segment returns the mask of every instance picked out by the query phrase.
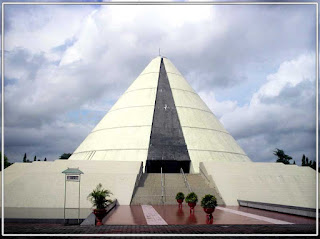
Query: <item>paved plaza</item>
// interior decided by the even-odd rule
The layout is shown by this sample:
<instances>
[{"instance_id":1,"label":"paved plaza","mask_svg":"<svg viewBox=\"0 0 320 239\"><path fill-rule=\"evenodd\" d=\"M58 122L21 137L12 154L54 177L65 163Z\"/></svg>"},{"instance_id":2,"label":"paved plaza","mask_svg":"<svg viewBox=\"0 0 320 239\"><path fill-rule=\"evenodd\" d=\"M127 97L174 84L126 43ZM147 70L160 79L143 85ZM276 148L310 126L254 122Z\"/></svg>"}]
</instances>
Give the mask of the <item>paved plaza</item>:
<instances>
[{"instance_id":1,"label":"paved plaza","mask_svg":"<svg viewBox=\"0 0 320 239\"><path fill-rule=\"evenodd\" d=\"M297 216L262 210L242 207L217 207L213 215L213 220L209 222L202 208L198 205L196 206L194 212L190 214L189 208L186 204L181 208L171 205L166 206L156 205L145 205L141 206L118 206L108 215L103 220L104 225L99 227L95 226L87 226L71 225L67 226L59 224L37 223L5 223L5 233L9 234L110 234L194 234L292 234L316 234L316 220L311 218Z\"/></svg>"},{"instance_id":2,"label":"paved plaza","mask_svg":"<svg viewBox=\"0 0 320 239\"><path fill-rule=\"evenodd\" d=\"M315 224L315 219L304 217L256 209L244 207L234 206L222 207L220 206L216 208L213 214L213 220L208 222L206 213L205 213L200 205L196 206L193 213L190 213L189 208L186 204L180 209L177 205L167 205L163 206L159 205L125 206L119 206L114 209L114 211L104 218L103 223L106 225L183 225L203 225L207 224L218 225L238 225L243 224L247 225L262 224L284 225L297 224Z\"/></svg>"}]
</instances>

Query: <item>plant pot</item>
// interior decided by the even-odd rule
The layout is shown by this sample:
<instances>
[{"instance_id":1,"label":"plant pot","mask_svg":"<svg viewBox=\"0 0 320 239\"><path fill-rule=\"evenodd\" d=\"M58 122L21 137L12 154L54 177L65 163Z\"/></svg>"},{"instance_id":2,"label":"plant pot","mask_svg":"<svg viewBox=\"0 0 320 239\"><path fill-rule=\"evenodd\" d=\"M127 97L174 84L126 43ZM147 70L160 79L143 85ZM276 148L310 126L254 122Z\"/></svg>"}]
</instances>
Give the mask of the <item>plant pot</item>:
<instances>
[{"instance_id":1,"label":"plant pot","mask_svg":"<svg viewBox=\"0 0 320 239\"><path fill-rule=\"evenodd\" d=\"M197 204L193 202L189 202L188 205L190 208L190 209L194 209L194 208L196 205Z\"/></svg>"},{"instance_id":2,"label":"plant pot","mask_svg":"<svg viewBox=\"0 0 320 239\"><path fill-rule=\"evenodd\" d=\"M208 214L212 214L214 212L215 208L203 208L204 212Z\"/></svg>"},{"instance_id":3,"label":"plant pot","mask_svg":"<svg viewBox=\"0 0 320 239\"><path fill-rule=\"evenodd\" d=\"M106 214L106 209L94 209L93 212L95 215L97 220L96 225L99 226L103 225L102 222L103 218L105 217L107 213Z\"/></svg>"},{"instance_id":4,"label":"plant pot","mask_svg":"<svg viewBox=\"0 0 320 239\"><path fill-rule=\"evenodd\" d=\"M177 199L178 204L179 202L179 207L182 207L183 199Z\"/></svg>"},{"instance_id":5,"label":"plant pot","mask_svg":"<svg viewBox=\"0 0 320 239\"><path fill-rule=\"evenodd\" d=\"M194 208L196 205L197 204L193 202L189 202L188 204L190 208L190 213L194 213Z\"/></svg>"},{"instance_id":6,"label":"plant pot","mask_svg":"<svg viewBox=\"0 0 320 239\"><path fill-rule=\"evenodd\" d=\"M213 218L212 213L214 212L215 208L203 208L204 212L207 214L206 217L206 224L212 224L213 222Z\"/></svg>"}]
</instances>

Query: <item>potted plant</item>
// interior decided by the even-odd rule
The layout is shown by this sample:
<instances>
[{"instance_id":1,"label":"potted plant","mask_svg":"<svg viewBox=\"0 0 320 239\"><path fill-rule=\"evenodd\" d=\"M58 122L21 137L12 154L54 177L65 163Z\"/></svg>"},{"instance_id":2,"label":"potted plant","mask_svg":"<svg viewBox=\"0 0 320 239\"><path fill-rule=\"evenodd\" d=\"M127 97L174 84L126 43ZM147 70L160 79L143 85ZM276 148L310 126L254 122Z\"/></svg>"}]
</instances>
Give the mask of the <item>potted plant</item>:
<instances>
[{"instance_id":1,"label":"potted plant","mask_svg":"<svg viewBox=\"0 0 320 239\"><path fill-rule=\"evenodd\" d=\"M113 201L107 198L112 194L109 190L103 189L101 183L99 183L95 189L88 195L88 200L90 200L95 208L93 211L97 219L97 224L95 224L99 226L102 225L102 220L106 214L106 209L109 204Z\"/></svg>"},{"instance_id":2,"label":"potted plant","mask_svg":"<svg viewBox=\"0 0 320 239\"><path fill-rule=\"evenodd\" d=\"M206 213L210 220L212 219L212 213L214 212L215 208L217 205L217 201L215 196L208 194L204 196L201 201L201 205Z\"/></svg>"},{"instance_id":3,"label":"potted plant","mask_svg":"<svg viewBox=\"0 0 320 239\"><path fill-rule=\"evenodd\" d=\"M182 192L178 192L175 198L176 198L177 202L179 203L179 207L182 207L182 203L185 197L183 193Z\"/></svg>"},{"instance_id":4,"label":"potted plant","mask_svg":"<svg viewBox=\"0 0 320 239\"><path fill-rule=\"evenodd\" d=\"M195 207L198 200L198 199L197 195L193 192L189 193L186 197L185 200L188 204L190 208L190 212L195 209L193 208Z\"/></svg>"}]
</instances>

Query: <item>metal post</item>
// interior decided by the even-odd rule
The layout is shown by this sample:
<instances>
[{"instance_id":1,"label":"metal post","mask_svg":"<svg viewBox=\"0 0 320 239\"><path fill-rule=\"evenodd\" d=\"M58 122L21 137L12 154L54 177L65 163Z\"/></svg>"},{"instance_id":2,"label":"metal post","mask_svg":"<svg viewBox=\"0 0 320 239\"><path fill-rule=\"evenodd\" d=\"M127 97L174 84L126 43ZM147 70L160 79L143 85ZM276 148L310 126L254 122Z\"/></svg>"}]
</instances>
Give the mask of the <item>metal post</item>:
<instances>
[{"instance_id":1,"label":"metal post","mask_svg":"<svg viewBox=\"0 0 320 239\"><path fill-rule=\"evenodd\" d=\"M81 173L79 176L79 203L78 207L79 205L78 214L78 224L80 224L80 187L81 177Z\"/></svg>"},{"instance_id":2,"label":"metal post","mask_svg":"<svg viewBox=\"0 0 320 239\"><path fill-rule=\"evenodd\" d=\"M64 225L65 223L65 215L66 201L66 173L65 175L65 189L64 202Z\"/></svg>"},{"instance_id":3,"label":"metal post","mask_svg":"<svg viewBox=\"0 0 320 239\"><path fill-rule=\"evenodd\" d=\"M192 190L188 182L186 177L182 168L180 168L180 172L182 173L186 187L188 188L189 192L192 192Z\"/></svg>"},{"instance_id":4,"label":"metal post","mask_svg":"<svg viewBox=\"0 0 320 239\"><path fill-rule=\"evenodd\" d=\"M164 195L163 184L163 180L162 167L161 168L161 195L163 205L164 203Z\"/></svg>"}]
</instances>

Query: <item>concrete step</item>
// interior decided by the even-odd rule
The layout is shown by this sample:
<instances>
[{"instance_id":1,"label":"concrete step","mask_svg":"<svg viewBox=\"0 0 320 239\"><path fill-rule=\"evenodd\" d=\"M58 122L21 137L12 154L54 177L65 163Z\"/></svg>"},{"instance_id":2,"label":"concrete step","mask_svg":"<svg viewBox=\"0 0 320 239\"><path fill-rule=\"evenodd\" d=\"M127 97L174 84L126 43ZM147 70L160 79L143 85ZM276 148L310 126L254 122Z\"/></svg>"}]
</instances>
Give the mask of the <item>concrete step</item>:
<instances>
[{"instance_id":1,"label":"concrete step","mask_svg":"<svg viewBox=\"0 0 320 239\"><path fill-rule=\"evenodd\" d=\"M152 188L142 187L138 187L136 193L136 195L144 195L142 196L151 195L161 195L161 187L159 188Z\"/></svg>"},{"instance_id":2,"label":"concrete step","mask_svg":"<svg viewBox=\"0 0 320 239\"><path fill-rule=\"evenodd\" d=\"M160 196L135 196L132 201L131 204L132 205L161 205L163 204L162 197Z\"/></svg>"},{"instance_id":3,"label":"concrete step","mask_svg":"<svg viewBox=\"0 0 320 239\"><path fill-rule=\"evenodd\" d=\"M210 194L215 196L217 200L218 205L223 205L225 204L221 197L217 192L216 189L209 186L209 182L200 174L187 174L186 177L190 186L193 191L197 194L199 202L200 204L202 197L203 197L207 194Z\"/></svg>"},{"instance_id":4,"label":"concrete step","mask_svg":"<svg viewBox=\"0 0 320 239\"><path fill-rule=\"evenodd\" d=\"M180 174L164 174L164 178L165 186L168 187L184 187L185 185L183 178L184 177Z\"/></svg>"},{"instance_id":5,"label":"concrete step","mask_svg":"<svg viewBox=\"0 0 320 239\"><path fill-rule=\"evenodd\" d=\"M139 183L139 187L143 187L148 186L150 187L159 186L159 184L161 188L161 176L160 174L143 174L141 178Z\"/></svg>"},{"instance_id":6,"label":"concrete step","mask_svg":"<svg viewBox=\"0 0 320 239\"><path fill-rule=\"evenodd\" d=\"M139 183L139 185L134 193L131 205L141 205L145 204L154 205L159 205L164 204L173 205L177 204L175 197L178 192L183 192L186 197L189 191L185 184L184 179L182 174L163 174L165 187L164 190L164 197L161 196L162 192L161 185L161 174L143 174ZM218 194L215 189L210 187L208 181L199 174L186 174L186 177L192 190L197 194L198 198L198 202L200 205L201 200L206 194L210 194L214 195L217 199L218 205L224 205L222 198Z\"/></svg>"},{"instance_id":7,"label":"concrete step","mask_svg":"<svg viewBox=\"0 0 320 239\"><path fill-rule=\"evenodd\" d=\"M163 203L163 201L161 195L162 194L161 181L161 174L143 174L141 178L138 186L133 196L131 203L131 205L144 205L142 204L159 205Z\"/></svg>"}]
</instances>

